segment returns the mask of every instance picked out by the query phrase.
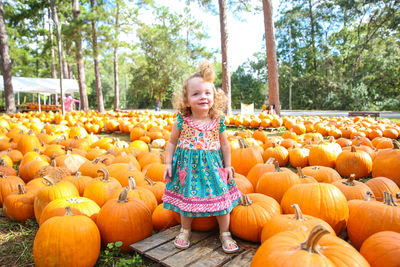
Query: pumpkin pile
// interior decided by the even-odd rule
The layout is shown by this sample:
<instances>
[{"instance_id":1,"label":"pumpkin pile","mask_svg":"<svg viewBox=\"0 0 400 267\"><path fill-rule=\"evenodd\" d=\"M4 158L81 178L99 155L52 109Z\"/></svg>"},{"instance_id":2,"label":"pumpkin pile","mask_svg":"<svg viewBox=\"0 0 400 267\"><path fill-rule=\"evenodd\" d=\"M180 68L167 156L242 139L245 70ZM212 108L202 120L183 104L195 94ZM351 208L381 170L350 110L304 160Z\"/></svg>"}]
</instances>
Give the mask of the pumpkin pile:
<instances>
[{"instance_id":1,"label":"pumpkin pile","mask_svg":"<svg viewBox=\"0 0 400 267\"><path fill-rule=\"evenodd\" d=\"M234 133L228 132L232 163L235 170L234 179L243 195L241 204L234 208L231 214L230 230L236 237L261 244L253 259L252 266L266 266L280 262L288 263L295 252L301 257L315 257L316 265L379 266L397 266L399 262L400 206L400 145L396 140L400 135L400 124L387 120L375 120L368 118L283 117L262 113L257 116L234 116L226 118L226 125L252 127L256 130L244 129ZM179 223L179 215L162 207L164 160L164 147L168 141L175 114L132 111L128 112L107 112L103 114L93 111L84 112L76 111L64 114L31 112L0 116L0 206L8 219L21 222L34 217L40 226L35 239L33 253L36 266L63 265L93 266L97 260L101 246L111 242L123 241L122 250L129 251L129 245L150 236L154 230L162 231ZM194 219L192 229L207 231L218 226L215 217ZM129 134L131 143L116 138L100 138L95 134L103 131ZM280 136L271 136L262 127L284 127L288 129ZM335 258L334 253L347 256Z\"/></svg>"}]
</instances>

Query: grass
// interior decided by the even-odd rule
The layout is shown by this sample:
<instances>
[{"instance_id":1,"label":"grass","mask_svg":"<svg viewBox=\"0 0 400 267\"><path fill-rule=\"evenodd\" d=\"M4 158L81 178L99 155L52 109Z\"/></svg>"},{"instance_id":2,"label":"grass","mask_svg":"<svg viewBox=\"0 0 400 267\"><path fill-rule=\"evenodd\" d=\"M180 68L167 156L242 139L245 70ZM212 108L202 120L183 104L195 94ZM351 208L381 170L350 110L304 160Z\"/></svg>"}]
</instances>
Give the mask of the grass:
<instances>
[{"instance_id":1,"label":"grass","mask_svg":"<svg viewBox=\"0 0 400 267\"><path fill-rule=\"evenodd\" d=\"M0 266L34 266L32 254L33 243L35 235L38 229L38 225L34 219L29 220L23 223L19 223L11 221L4 216L1 209L0 212Z\"/></svg>"},{"instance_id":2,"label":"grass","mask_svg":"<svg viewBox=\"0 0 400 267\"><path fill-rule=\"evenodd\" d=\"M1 208L0 211L0 266L16 266L20 267L25 266L35 266L32 253L34 239L39 227L34 218L22 223L11 221L5 217ZM132 253L121 253L115 244L108 244L107 246L102 248L99 258L95 266L113 266L117 267L130 266L140 267L144 266L148 266L154 263L150 260L145 258L141 258L140 255Z\"/></svg>"}]
</instances>

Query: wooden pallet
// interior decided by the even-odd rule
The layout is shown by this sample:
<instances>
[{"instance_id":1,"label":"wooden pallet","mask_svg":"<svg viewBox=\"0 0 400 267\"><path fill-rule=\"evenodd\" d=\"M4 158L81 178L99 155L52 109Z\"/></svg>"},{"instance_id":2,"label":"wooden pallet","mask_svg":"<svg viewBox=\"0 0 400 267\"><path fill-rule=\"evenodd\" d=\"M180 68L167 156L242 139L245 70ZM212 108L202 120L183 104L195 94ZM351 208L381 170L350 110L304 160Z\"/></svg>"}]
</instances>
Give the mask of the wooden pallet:
<instances>
[{"instance_id":1,"label":"wooden pallet","mask_svg":"<svg viewBox=\"0 0 400 267\"><path fill-rule=\"evenodd\" d=\"M133 244L130 246L133 250L146 257L157 262L159 266L179 267L188 266L215 267L220 266L239 267L250 266L250 263L259 245L259 244L248 242L235 238L240 248L239 252L232 254L227 254L222 251L221 244L219 240L218 233L214 231L210 232L201 232L193 231L191 237L191 247L185 250L181 250L174 247L173 240L178 233L181 226L179 225L153 235L148 238Z\"/></svg>"}]
</instances>

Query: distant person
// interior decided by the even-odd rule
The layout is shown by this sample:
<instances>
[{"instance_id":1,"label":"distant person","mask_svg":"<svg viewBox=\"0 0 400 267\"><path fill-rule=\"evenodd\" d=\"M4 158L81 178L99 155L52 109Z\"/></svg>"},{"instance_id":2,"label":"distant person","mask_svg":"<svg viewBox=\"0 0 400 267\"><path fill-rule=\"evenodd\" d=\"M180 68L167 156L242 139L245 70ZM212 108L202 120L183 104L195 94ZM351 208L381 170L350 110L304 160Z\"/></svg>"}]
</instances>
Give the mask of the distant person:
<instances>
[{"instance_id":1,"label":"distant person","mask_svg":"<svg viewBox=\"0 0 400 267\"><path fill-rule=\"evenodd\" d=\"M72 104L76 102L80 102L79 100L75 99L69 95L69 96L66 97L65 101L65 105L64 105L66 113L67 112L73 110L73 108Z\"/></svg>"},{"instance_id":2,"label":"distant person","mask_svg":"<svg viewBox=\"0 0 400 267\"><path fill-rule=\"evenodd\" d=\"M157 96L155 104L155 111L160 111L160 100Z\"/></svg>"},{"instance_id":3,"label":"distant person","mask_svg":"<svg viewBox=\"0 0 400 267\"><path fill-rule=\"evenodd\" d=\"M268 109L268 114L276 114L275 108L275 104L273 104L269 106Z\"/></svg>"},{"instance_id":4,"label":"distant person","mask_svg":"<svg viewBox=\"0 0 400 267\"><path fill-rule=\"evenodd\" d=\"M200 71L193 74L185 80L181 93L177 95L174 104L178 112L166 149L166 165L163 177L167 184L163 198L163 207L179 213L181 217L181 229L174 241L175 248L185 249L190 246L191 225L194 217L203 217L216 216L219 226L222 248L225 253L237 252L239 248L229 232L231 210L240 203L241 194L233 178L233 171L231 165L231 156L229 143L225 130L224 117L220 115L226 106L226 99L222 90L216 90L214 83L215 73L210 63L206 61L200 65Z\"/></svg>"}]
</instances>

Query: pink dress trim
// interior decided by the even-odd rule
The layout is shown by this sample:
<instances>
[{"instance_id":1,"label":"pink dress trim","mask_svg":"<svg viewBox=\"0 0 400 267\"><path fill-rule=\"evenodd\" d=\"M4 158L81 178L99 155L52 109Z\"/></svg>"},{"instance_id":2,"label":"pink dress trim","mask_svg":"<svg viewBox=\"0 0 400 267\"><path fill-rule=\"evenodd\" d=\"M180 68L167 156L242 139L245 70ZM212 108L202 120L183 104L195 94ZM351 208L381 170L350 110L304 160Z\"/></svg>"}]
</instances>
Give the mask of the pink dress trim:
<instances>
[{"instance_id":1,"label":"pink dress trim","mask_svg":"<svg viewBox=\"0 0 400 267\"><path fill-rule=\"evenodd\" d=\"M230 208L233 202L241 197L241 193L235 185L224 195L211 198L189 198L182 195L174 191L169 190L165 190L162 200L166 203L168 203L177 207L182 211L191 212L215 212L224 210Z\"/></svg>"},{"instance_id":2,"label":"pink dress trim","mask_svg":"<svg viewBox=\"0 0 400 267\"><path fill-rule=\"evenodd\" d=\"M194 122L192 118L188 117L183 117L183 119L188 125L201 131L209 131L215 128L218 124L218 120L216 119L215 119L210 122L206 124L201 124Z\"/></svg>"}]
</instances>

